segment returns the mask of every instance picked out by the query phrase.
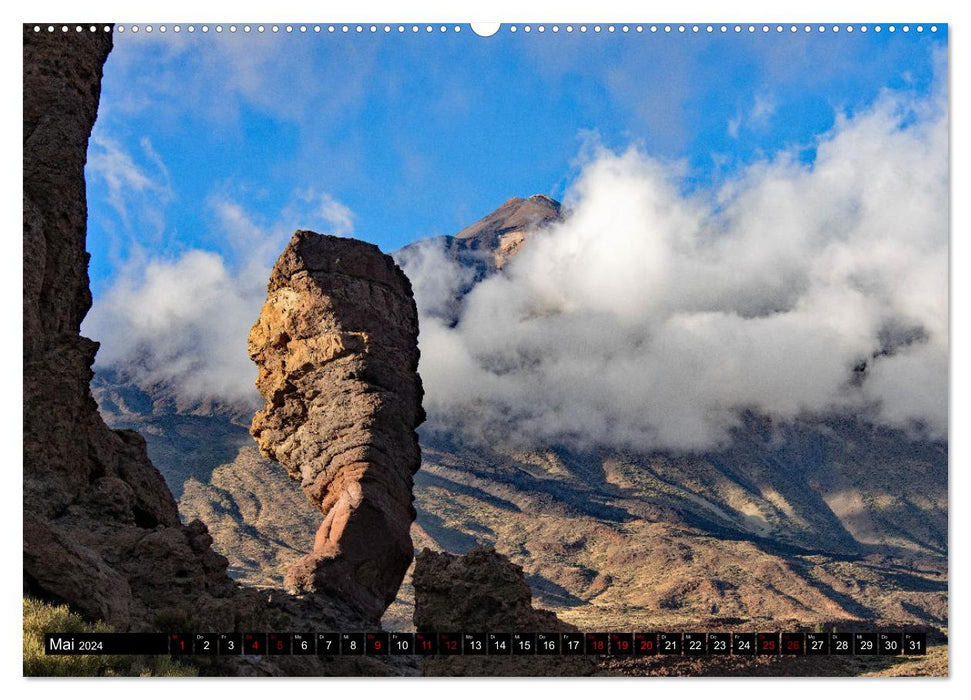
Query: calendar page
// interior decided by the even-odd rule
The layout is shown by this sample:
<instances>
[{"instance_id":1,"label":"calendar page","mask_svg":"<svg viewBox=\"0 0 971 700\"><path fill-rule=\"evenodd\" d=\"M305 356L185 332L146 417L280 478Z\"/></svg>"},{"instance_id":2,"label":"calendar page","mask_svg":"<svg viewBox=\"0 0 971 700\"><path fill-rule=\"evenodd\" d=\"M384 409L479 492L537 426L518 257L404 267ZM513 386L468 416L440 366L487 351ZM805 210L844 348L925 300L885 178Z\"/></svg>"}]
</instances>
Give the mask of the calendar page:
<instances>
[{"instance_id":1,"label":"calendar page","mask_svg":"<svg viewBox=\"0 0 971 700\"><path fill-rule=\"evenodd\" d=\"M650 23L232 22L221 22L23 24L23 595L25 676L948 676L949 177L948 23Z\"/></svg>"}]
</instances>

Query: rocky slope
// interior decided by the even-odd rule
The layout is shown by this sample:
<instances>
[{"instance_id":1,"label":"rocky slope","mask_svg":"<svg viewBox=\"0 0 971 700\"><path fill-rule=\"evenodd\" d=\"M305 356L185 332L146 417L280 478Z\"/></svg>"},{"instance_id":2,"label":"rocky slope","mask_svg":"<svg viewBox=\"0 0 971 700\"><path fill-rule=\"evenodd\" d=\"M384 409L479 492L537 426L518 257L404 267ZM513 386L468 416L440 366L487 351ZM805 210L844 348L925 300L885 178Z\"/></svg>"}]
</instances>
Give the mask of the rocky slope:
<instances>
[{"instance_id":1,"label":"rocky slope","mask_svg":"<svg viewBox=\"0 0 971 700\"><path fill-rule=\"evenodd\" d=\"M374 246L360 241L297 231L271 271L267 300L249 336L249 354L259 368L257 386L267 405L254 416L251 431L263 455L280 462L324 516L311 553L292 566L284 582L294 592L328 592L352 603L364 614L377 621L394 598L413 556L409 529L414 517L412 476L421 464L416 428L424 419L421 381L418 375L418 316L409 281L393 261Z\"/></svg>"},{"instance_id":2,"label":"rocky slope","mask_svg":"<svg viewBox=\"0 0 971 700\"><path fill-rule=\"evenodd\" d=\"M176 499L180 500L189 480L208 482L215 467L233 461L241 449L254 447L249 427L257 402L250 406L245 403L231 405L215 401L184 403L165 383L148 383L142 386L135 381L131 372L99 367L91 383L91 390L102 415L113 428L138 431L145 439L151 461L164 475L167 483Z\"/></svg>"},{"instance_id":3,"label":"rocky slope","mask_svg":"<svg viewBox=\"0 0 971 700\"><path fill-rule=\"evenodd\" d=\"M243 584L266 587L282 587L286 573L297 561L313 551L314 536L324 518L280 466L260 456L256 446L241 448L235 460L214 470L207 483L191 477L186 483L180 503L180 512L186 520L198 519L206 523L214 542L213 547L229 559L229 575Z\"/></svg>"},{"instance_id":4,"label":"rocky slope","mask_svg":"<svg viewBox=\"0 0 971 700\"><path fill-rule=\"evenodd\" d=\"M460 260L484 265L486 273L500 270L519 250L527 238L551 223L562 220L562 208L560 203L546 195L538 194L525 199L517 197L510 198L498 209L477 222L465 228L453 237L444 237L447 249L452 250Z\"/></svg>"},{"instance_id":5,"label":"rocky slope","mask_svg":"<svg viewBox=\"0 0 971 700\"><path fill-rule=\"evenodd\" d=\"M492 546L523 567L540 603L584 629L663 625L780 623L786 619L808 625L839 620L881 620L943 628L947 626L947 561L939 552L946 539L946 496L943 460L930 448L911 447L920 457L902 452L891 458L874 449L868 463L845 448L854 432L848 425L822 445L815 464L784 463L776 450L740 434L732 450L690 459L659 455L576 454L558 450L540 454L471 447L424 436L423 468L415 482L420 526L433 547L460 553L479 546ZM834 494L855 494L865 505L837 516L827 504ZM894 442L902 450L907 444L902 436L885 437L884 450ZM859 523L872 523L863 539Z\"/></svg>"}]
</instances>

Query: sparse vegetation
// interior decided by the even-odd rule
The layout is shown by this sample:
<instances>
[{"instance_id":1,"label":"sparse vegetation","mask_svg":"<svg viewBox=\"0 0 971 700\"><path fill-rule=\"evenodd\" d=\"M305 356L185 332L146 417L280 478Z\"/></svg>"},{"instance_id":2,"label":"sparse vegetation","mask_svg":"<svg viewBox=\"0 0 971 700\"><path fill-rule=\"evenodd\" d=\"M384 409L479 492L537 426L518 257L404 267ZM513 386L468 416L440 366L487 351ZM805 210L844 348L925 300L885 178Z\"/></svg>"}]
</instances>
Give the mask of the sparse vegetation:
<instances>
[{"instance_id":1,"label":"sparse vegetation","mask_svg":"<svg viewBox=\"0 0 971 700\"><path fill-rule=\"evenodd\" d=\"M114 631L112 627L103 622L89 623L63 605L56 606L24 596L23 601L23 676L193 676L198 675L198 669L173 661L169 656L49 656L44 653L43 645L45 632L84 632L105 633Z\"/></svg>"}]
</instances>

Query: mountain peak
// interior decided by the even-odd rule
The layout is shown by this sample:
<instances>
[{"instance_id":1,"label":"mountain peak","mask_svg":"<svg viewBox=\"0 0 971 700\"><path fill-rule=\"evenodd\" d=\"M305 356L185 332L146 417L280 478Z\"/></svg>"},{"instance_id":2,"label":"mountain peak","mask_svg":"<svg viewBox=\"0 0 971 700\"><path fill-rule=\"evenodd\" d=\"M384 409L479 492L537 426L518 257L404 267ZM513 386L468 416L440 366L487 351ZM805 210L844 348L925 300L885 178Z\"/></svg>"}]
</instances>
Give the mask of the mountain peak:
<instances>
[{"instance_id":1,"label":"mountain peak","mask_svg":"<svg viewBox=\"0 0 971 700\"><path fill-rule=\"evenodd\" d=\"M455 236L459 239L477 239L481 247L495 247L500 237L513 231L519 231L543 225L561 219L561 204L545 194L536 194L527 198L515 197L509 199L499 208L477 222L465 228Z\"/></svg>"}]
</instances>

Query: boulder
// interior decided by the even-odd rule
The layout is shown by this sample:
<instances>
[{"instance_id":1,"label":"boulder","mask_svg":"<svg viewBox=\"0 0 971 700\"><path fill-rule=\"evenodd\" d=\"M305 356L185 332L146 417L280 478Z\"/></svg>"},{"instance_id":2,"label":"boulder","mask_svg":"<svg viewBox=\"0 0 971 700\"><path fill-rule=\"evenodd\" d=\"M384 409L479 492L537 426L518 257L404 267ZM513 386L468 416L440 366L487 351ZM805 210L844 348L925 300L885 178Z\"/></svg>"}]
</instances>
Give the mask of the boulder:
<instances>
[{"instance_id":1,"label":"boulder","mask_svg":"<svg viewBox=\"0 0 971 700\"><path fill-rule=\"evenodd\" d=\"M416 558L413 579L415 595L414 625L417 631L430 633L499 632L578 632L577 628L558 619L554 613L533 608L531 590L520 567L491 548L479 548L460 556L426 549ZM428 676L571 676L592 675L597 669L597 658L584 656L441 656L425 657L422 662L422 674Z\"/></svg>"}]
</instances>

